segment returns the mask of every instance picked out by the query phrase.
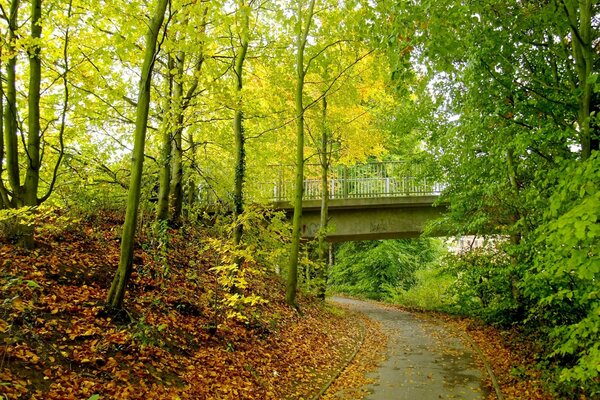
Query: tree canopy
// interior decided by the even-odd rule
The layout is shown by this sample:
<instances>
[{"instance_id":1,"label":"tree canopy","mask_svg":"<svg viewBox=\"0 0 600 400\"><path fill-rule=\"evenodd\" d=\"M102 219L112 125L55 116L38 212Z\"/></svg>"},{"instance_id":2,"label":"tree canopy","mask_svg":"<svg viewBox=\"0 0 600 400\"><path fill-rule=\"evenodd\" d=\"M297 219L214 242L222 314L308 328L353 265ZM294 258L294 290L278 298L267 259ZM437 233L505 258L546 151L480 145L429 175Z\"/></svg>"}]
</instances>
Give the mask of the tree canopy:
<instances>
[{"instance_id":1,"label":"tree canopy","mask_svg":"<svg viewBox=\"0 0 600 400\"><path fill-rule=\"evenodd\" d=\"M479 275L506 283L500 294L505 301L495 304L503 322L534 327L549 338L543 356L557 371L560 395L598 394L600 314L599 286L600 140L598 113L600 106L600 6L594 0L506 1L417 0L408 2L350 0L341 2L326 0L267 1L194 0L112 1L1 0L0 5L0 222L9 220L4 236L28 249L35 248L35 219L45 205L89 215L101 209L128 211L121 239L121 259L108 302L120 309L131 272L136 229L151 219L156 235L232 213L234 217L233 246L220 248L239 269L251 256L253 226L244 220L247 206L268 201L277 180L295 181L293 229L272 246L286 246L288 264L271 261L288 276L288 304L294 305L304 254L300 237L303 189L308 166L321 163L321 183L327 188L328 168L375 160L402 160L423 166L428 178L445 185L440 201L448 204L448 213L430 227L461 235L495 236L499 244L485 265L503 265ZM394 242L348 245L345 259L331 276L357 279L367 270L378 280L351 282L376 297L386 284L415 285L415 264L427 262L424 258L386 259L387 254L429 253L427 246ZM323 228L319 259L325 269L327 229ZM226 279L243 279L232 266Z\"/></svg>"}]
</instances>

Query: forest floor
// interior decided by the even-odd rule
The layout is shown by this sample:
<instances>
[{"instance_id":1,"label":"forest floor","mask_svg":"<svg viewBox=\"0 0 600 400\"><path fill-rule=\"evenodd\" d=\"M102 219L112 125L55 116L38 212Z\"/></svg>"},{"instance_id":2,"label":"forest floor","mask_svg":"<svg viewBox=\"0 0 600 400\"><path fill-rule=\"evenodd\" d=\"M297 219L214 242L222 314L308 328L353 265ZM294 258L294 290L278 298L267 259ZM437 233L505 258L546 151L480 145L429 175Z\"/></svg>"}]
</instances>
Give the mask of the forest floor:
<instances>
[{"instance_id":1,"label":"forest floor","mask_svg":"<svg viewBox=\"0 0 600 400\"><path fill-rule=\"evenodd\" d=\"M343 312L300 293L298 299L301 315L284 304L285 285L275 274L253 265L246 274L249 286L241 291L256 304L238 305L233 311L248 318L227 317L231 312L213 267L219 257L201 245L203 232L190 229L184 233L172 231L168 248L169 270L163 268L144 230L140 233L134 259L135 268L125 300L125 311L118 313L105 309L105 300L119 257L120 218L105 213L84 221L50 220L44 224L64 227L37 235L38 247L33 251L25 251L7 243L0 243L0 399L311 399L342 366L358 345L369 321L358 323Z\"/></svg>"},{"instance_id":2,"label":"forest floor","mask_svg":"<svg viewBox=\"0 0 600 400\"><path fill-rule=\"evenodd\" d=\"M100 214L88 219L73 220L51 215L37 238L39 246L33 251L25 251L5 242L0 243L0 399L311 399L343 369L341 376L334 382L323 398L361 399L369 394L366 384L374 381L369 375L383 360L387 339L378 323L360 315L349 313L299 293L300 315L284 303L285 284L275 274L255 265L247 269L248 286L240 293L256 300L255 304L237 305L234 311L246 316L246 320L228 317L231 313L214 267L219 257L204 245L205 232L199 230L169 231L168 270L148 231L140 231L134 258L134 270L125 300L125 311L118 313L106 309L105 300L119 257L120 218L110 213ZM550 399L541 388L539 373L533 369L526 344L516 335L512 336L471 320L435 315L473 338L492 365L507 399ZM344 368L355 350L359 350L351 363Z\"/></svg>"}]
</instances>

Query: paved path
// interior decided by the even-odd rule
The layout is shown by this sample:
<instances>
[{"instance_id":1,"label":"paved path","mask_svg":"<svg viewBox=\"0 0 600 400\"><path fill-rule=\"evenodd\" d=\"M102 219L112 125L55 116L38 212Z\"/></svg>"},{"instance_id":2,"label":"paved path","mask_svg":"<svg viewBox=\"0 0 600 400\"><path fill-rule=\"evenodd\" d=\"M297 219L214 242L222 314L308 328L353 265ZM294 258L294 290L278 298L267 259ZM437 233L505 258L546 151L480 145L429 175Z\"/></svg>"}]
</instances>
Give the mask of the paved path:
<instances>
[{"instance_id":1,"label":"paved path","mask_svg":"<svg viewBox=\"0 0 600 400\"><path fill-rule=\"evenodd\" d=\"M421 317L404 311L367 302L335 297L330 300L346 306L352 310L362 312L372 319L380 322L388 338L386 359L371 376L377 381L366 388L372 393L366 399L379 400L417 400L462 399L466 400L485 399L487 392L482 383L485 377L484 372L477 367L474 361L475 357L465 345L458 334L444 328L443 323Z\"/></svg>"}]
</instances>

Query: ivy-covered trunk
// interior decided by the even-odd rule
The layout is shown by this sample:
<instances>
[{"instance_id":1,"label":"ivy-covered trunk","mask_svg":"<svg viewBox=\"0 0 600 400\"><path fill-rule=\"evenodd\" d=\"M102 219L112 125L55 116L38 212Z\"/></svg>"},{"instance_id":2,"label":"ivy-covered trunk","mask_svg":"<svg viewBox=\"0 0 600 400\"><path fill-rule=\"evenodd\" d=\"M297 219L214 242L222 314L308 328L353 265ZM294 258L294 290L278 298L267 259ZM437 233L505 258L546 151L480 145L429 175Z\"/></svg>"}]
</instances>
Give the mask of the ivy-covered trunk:
<instances>
[{"instance_id":1,"label":"ivy-covered trunk","mask_svg":"<svg viewBox=\"0 0 600 400\"><path fill-rule=\"evenodd\" d=\"M240 14L242 15L241 25L241 44L236 58L234 71L236 79L236 85L237 101L234 119L235 155L234 196L234 218L236 222L233 237L235 245L239 245L243 231L243 226L238 221L239 216L244 212L244 203L243 190L245 175L245 136L243 122L244 121L242 92L243 86L243 66L247 54L249 43L249 10L245 10L247 6L243 1L238 4ZM237 260L238 264L241 261Z\"/></svg>"},{"instance_id":2,"label":"ivy-covered trunk","mask_svg":"<svg viewBox=\"0 0 600 400\"><path fill-rule=\"evenodd\" d=\"M318 253L320 268L318 271L318 282L317 295L320 299L325 300L327 281L327 267L329 248L327 241L328 223L328 215L329 195L328 178L330 159L330 154L328 146L329 140L329 136L327 126L327 97L325 94L322 99L322 117L320 158L321 170L321 185L322 197L320 215L320 226L318 236Z\"/></svg>"},{"instance_id":3,"label":"ivy-covered trunk","mask_svg":"<svg viewBox=\"0 0 600 400\"><path fill-rule=\"evenodd\" d=\"M190 162L189 169L190 173L188 174L187 187L186 195L187 195L186 207L184 209L184 219L189 220L192 216L196 201L198 196L197 183L194 178L194 174L198 166L197 164L195 148L196 147L193 133L190 129L188 132L188 140L191 151L190 156Z\"/></svg>"},{"instance_id":4,"label":"ivy-covered trunk","mask_svg":"<svg viewBox=\"0 0 600 400\"><path fill-rule=\"evenodd\" d=\"M174 76L171 71L174 67L173 58L169 54L167 65L168 69L167 74L165 99L163 105L163 119L161 128L162 140L162 145L160 161L159 180L159 190L157 204L156 220L160 222L168 220L169 212L169 201L171 174L172 133L171 129L173 125L171 121L171 106L173 91Z\"/></svg>"},{"instance_id":5,"label":"ivy-covered trunk","mask_svg":"<svg viewBox=\"0 0 600 400\"><path fill-rule=\"evenodd\" d=\"M17 39L17 28L19 5L19 0L12 0L10 4L8 27L8 38L6 46L6 52L12 56L6 61L6 91L4 94L6 97L6 108L3 114L4 124L4 137L6 156L6 167L8 180L12 193L11 205L16 208L22 207L24 203L21 186L19 164L17 126L17 102L16 79L16 71L17 61L15 43Z\"/></svg>"},{"instance_id":6,"label":"ivy-covered trunk","mask_svg":"<svg viewBox=\"0 0 600 400\"><path fill-rule=\"evenodd\" d=\"M172 123L174 124L171 160L171 169L170 206L171 215L170 216L170 222L173 226L177 226L181 225L181 220L183 204L183 143L182 139L183 131L183 113L184 109L183 98L183 84L182 80L184 72L185 53L180 50L175 58L176 79L174 83L172 109L173 109Z\"/></svg>"}]
</instances>

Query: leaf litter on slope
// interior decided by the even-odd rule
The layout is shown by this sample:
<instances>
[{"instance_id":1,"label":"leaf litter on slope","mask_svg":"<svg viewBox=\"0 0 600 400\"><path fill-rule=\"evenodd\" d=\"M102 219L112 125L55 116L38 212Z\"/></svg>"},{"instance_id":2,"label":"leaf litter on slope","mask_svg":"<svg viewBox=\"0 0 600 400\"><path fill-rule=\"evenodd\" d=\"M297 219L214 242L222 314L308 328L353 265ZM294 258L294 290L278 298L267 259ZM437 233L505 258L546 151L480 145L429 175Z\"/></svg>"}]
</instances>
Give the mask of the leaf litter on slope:
<instances>
[{"instance_id":1,"label":"leaf litter on slope","mask_svg":"<svg viewBox=\"0 0 600 400\"><path fill-rule=\"evenodd\" d=\"M357 326L345 316L329 313L316 299L299 295L303 317L284 304L284 286L279 278L269 273L253 278L247 290L257 293L268 301L254 309L248 324L219 317L217 331L210 330L215 321L214 296L218 290L215 277L210 272L212 256L199 250L202 231L187 230L185 237L173 230L169 245L169 274L164 278L162 267L145 248L150 239L141 234L135 251L134 270L126 299L126 311L120 314L106 313L104 302L119 257L118 218L107 218L108 222L97 218L94 226L84 224L60 234L40 237L38 248L32 252L23 251L7 243L0 244L2 302L0 310L0 392L6 399L86 399L98 393L101 399L263 399L308 398L317 392L343 362L348 352L349 343L355 343L360 333Z\"/></svg>"}]
</instances>

